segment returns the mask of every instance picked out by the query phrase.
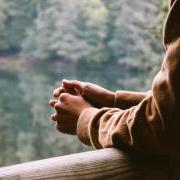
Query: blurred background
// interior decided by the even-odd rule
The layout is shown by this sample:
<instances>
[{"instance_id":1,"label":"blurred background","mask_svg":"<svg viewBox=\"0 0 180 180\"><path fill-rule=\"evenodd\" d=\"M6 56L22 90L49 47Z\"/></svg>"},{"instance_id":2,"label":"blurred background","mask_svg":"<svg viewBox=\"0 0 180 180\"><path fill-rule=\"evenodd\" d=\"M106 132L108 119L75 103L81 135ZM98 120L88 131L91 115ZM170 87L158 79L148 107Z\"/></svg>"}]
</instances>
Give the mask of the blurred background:
<instances>
[{"instance_id":1,"label":"blurred background","mask_svg":"<svg viewBox=\"0 0 180 180\"><path fill-rule=\"evenodd\" d=\"M153 77L160 67L164 51L162 43L162 29L164 20L168 9L168 0L76 0L0 0L0 166L2 166L68 154L90 150L90 148L83 145L78 141L76 137L64 135L56 131L53 123L50 119L50 115L52 111L48 106L48 102L52 95L53 90L60 85L63 78L70 79L77 79L83 81L88 81L95 83L112 90L128 90L145 91L150 89Z\"/></svg>"}]
</instances>

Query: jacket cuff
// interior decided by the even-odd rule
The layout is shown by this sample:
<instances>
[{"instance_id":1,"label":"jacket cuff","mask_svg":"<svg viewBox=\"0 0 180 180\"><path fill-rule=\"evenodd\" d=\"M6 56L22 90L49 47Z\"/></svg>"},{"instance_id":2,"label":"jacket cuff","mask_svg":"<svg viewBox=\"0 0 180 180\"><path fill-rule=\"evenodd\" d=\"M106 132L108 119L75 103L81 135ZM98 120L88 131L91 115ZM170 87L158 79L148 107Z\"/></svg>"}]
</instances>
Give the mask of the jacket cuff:
<instances>
[{"instance_id":1,"label":"jacket cuff","mask_svg":"<svg viewBox=\"0 0 180 180\"><path fill-rule=\"evenodd\" d=\"M90 123L93 117L98 113L99 109L93 107L91 108L87 108L82 111L79 117L77 125L77 130L76 132L79 140L85 144L91 146L92 144L91 145L90 134Z\"/></svg>"}]
</instances>

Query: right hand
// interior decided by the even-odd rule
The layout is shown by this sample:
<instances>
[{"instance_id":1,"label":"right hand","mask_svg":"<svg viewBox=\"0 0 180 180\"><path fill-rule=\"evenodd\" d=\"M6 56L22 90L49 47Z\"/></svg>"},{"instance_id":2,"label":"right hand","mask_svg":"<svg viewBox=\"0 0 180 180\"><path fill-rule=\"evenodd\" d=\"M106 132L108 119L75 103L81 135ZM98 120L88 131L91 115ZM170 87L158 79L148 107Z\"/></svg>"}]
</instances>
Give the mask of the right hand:
<instances>
[{"instance_id":1,"label":"right hand","mask_svg":"<svg viewBox=\"0 0 180 180\"><path fill-rule=\"evenodd\" d=\"M68 92L74 94L77 92L78 92L89 102L94 106L99 108L104 107L114 107L115 93L111 91L101 87L95 84L83 82L75 80L63 80L62 83L62 87L57 88L54 92L53 94L55 98L59 97L62 92Z\"/></svg>"},{"instance_id":2,"label":"right hand","mask_svg":"<svg viewBox=\"0 0 180 180\"><path fill-rule=\"evenodd\" d=\"M49 101L49 105L53 108L54 108L56 112L51 116L52 120L57 122L57 128L60 132L68 134L76 135L76 132L78 120L81 113L84 109L93 107L92 106L92 105L85 100L81 95L80 93L75 94L77 95L72 95L69 93L61 93L59 97L56 99L52 99Z\"/></svg>"}]
</instances>

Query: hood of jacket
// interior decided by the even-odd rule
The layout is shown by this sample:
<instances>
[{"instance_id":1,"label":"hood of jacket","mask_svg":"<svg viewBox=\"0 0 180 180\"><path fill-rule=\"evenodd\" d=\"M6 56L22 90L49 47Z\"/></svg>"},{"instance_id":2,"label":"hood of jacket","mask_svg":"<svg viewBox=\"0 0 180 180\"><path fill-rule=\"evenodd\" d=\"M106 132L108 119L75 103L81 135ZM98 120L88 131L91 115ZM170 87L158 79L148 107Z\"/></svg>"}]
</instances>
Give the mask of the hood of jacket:
<instances>
[{"instance_id":1,"label":"hood of jacket","mask_svg":"<svg viewBox=\"0 0 180 180\"><path fill-rule=\"evenodd\" d=\"M167 16L166 22L164 28L163 34L164 44L165 48L167 49L169 44L176 40L176 39L180 37L180 0L170 0L169 6L170 8L169 12Z\"/></svg>"}]
</instances>

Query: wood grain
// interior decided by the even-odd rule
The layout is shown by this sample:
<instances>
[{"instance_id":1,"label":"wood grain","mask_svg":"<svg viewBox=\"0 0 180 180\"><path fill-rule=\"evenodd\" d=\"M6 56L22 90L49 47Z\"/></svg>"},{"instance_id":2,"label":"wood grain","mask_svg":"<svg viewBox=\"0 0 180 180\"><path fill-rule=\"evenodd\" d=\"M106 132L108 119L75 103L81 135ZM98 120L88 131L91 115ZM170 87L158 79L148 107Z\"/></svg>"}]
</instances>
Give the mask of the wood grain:
<instances>
[{"instance_id":1,"label":"wood grain","mask_svg":"<svg viewBox=\"0 0 180 180\"><path fill-rule=\"evenodd\" d=\"M47 159L16 165L5 167L0 168L0 179L5 180L17 180L22 179L35 180L42 179L44 180L49 179L54 180L58 179L69 180L87 180L85 179L94 180L102 180L106 179L121 180L126 180L130 179L135 180L156 180L167 180L180 179L180 173L178 172L180 167L180 160L178 159L162 157L138 157L132 154L128 155L118 150L109 148L109 149L98 150L82 153Z\"/></svg>"}]
</instances>

